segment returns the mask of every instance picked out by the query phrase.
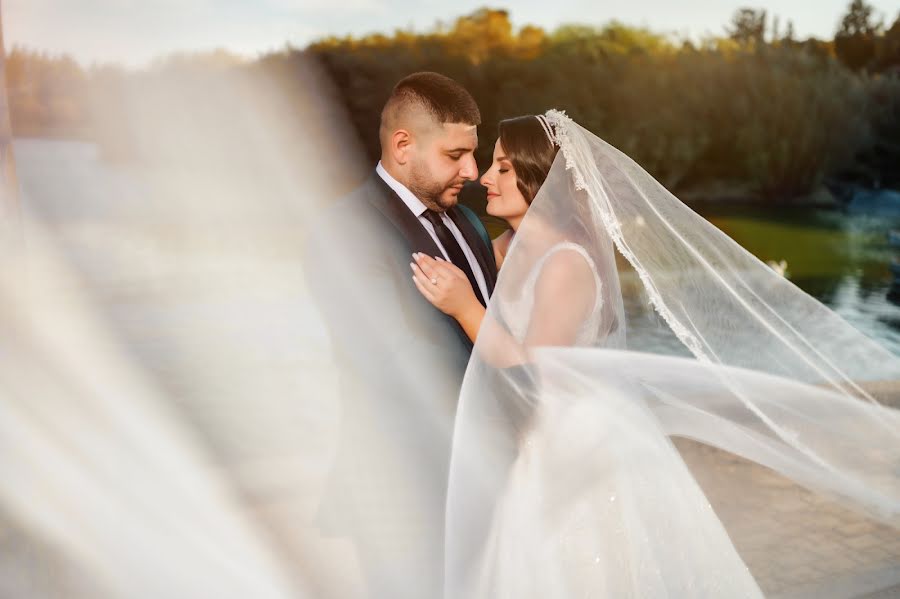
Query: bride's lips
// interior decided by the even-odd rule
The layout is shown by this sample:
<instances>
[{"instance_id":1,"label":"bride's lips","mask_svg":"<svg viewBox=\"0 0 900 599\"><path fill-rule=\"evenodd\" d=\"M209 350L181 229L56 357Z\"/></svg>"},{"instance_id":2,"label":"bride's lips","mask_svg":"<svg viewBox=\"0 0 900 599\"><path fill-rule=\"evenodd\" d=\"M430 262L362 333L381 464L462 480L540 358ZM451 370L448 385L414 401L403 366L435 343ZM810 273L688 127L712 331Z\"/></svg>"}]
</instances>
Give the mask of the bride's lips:
<instances>
[{"instance_id":1,"label":"bride's lips","mask_svg":"<svg viewBox=\"0 0 900 599\"><path fill-rule=\"evenodd\" d=\"M499 197L500 194L488 192L487 195L487 199L489 200L493 198Z\"/></svg>"}]
</instances>

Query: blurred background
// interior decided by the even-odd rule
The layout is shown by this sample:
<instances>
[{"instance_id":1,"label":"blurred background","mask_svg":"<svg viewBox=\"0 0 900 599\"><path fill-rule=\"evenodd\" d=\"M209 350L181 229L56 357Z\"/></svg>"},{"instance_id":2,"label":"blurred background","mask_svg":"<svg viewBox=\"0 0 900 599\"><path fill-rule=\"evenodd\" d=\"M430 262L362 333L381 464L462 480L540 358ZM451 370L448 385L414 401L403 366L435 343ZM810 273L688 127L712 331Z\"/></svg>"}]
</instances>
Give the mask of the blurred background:
<instances>
[{"instance_id":1,"label":"blurred background","mask_svg":"<svg viewBox=\"0 0 900 599\"><path fill-rule=\"evenodd\" d=\"M350 126L368 165L378 160L378 113L393 84L410 71L436 70L459 80L474 96L483 112L478 161L486 169L499 119L558 108L632 157L686 203L866 333L900 354L899 264L900 222L900 10L890 3L830 2L814 6L788 1L755 7L696 1L672 7L650 0L625 3L521 2L508 10L460 3L355 1L337 7L310 0L243 3L215 0L138 2L99 0L74 4L50 0L3 0L7 89L14 147L23 156L48 156L65 151L97 152L103 164L122 164L154 150L128 136L137 117L123 96L147 94L171 81L190 81L192 104L216 108L213 80L235 76L283 89L286 99L318 88ZM476 191L463 200L483 215L483 199ZM341 192L350 188L364 173L341 177ZM241 147L228 149L235 166L242 164ZM485 217L493 235L504 226ZM321 162L333 165L341 156L322 156ZM315 70L316 82L311 90L308 77Z\"/></svg>"}]
</instances>

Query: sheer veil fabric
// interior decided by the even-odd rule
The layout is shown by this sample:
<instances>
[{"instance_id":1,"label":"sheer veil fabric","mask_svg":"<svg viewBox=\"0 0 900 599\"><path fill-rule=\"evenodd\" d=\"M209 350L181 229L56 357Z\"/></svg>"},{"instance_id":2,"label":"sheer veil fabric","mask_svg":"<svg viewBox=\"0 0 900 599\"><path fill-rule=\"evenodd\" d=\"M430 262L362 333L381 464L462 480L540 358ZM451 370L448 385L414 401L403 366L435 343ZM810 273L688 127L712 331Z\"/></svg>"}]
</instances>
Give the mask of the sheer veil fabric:
<instances>
[{"instance_id":1,"label":"sheer veil fabric","mask_svg":"<svg viewBox=\"0 0 900 599\"><path fill-rule=\"evenodd\" d=\"M446 528L446 597L685 597L756 597L763 593L737 548L753 524L733 517L723 524L670 437L685 437L750 460L818 494L893 527L900 527L900 448L898 411L875 401L871 388L900 378L900 360L767 266L672 195L631 159L556 110L545 113L560 152L511 245L463 383L454 434ZM630 317L621 290L626 271L637 275L649 302L693 358L641 351L625 336Z\"/></svg>"}]
</instances>

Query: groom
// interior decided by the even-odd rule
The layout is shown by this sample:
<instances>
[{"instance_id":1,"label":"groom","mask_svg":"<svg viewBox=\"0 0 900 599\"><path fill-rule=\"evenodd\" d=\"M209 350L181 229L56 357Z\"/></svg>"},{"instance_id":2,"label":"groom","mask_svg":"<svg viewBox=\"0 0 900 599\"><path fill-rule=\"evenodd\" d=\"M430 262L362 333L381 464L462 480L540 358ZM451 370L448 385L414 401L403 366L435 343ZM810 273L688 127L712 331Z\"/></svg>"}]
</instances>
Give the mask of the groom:
<instances>
[{"instance_id":1,"label":"groom","mask_svg":"<svg viewBox=\"0 0 900 599\"><path fill-rule=\"evenodd\" d=\"M414 287L410 265L414 251L442 257L465 272L482 304L492 294L497 274L490 238L475 214L457 203L463 184L479 177L474 157L480 113L471 95L454 80L436 73L419 72L398 81L382 110L380 128L381 158L368 180L358 189L331 206L310 234L305 263L310 287L327 322L340 375L342 417L338 453L317 518L324 531L353 539L370 598L440 598L442 588L444 515L453 421L459 390L472 345L455 320L432 307Z\"/></svg>"}]
</instances>

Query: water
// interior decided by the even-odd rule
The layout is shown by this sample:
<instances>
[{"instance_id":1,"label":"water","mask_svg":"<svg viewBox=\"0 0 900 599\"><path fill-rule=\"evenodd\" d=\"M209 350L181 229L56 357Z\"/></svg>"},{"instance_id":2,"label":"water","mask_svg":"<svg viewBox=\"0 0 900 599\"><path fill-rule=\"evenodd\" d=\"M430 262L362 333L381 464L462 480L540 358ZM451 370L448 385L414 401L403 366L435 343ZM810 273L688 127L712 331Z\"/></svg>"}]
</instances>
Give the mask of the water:
<instances>
[{"instance_id":1,"label":"water","mask_svg":"<svg viewBox=\"0 0 900 599\"><path fill-rule=\"evenodd\" d=\"M831 308L855 327L884 346L895 355L900 355L900 307L888 298L894 281L890 265L895 256L900 256L900 248L892 248L888 242L888 232L894 227L900 227L900 221L889 218L847 214L839 210L800 207L780 208L765 206L715 206L700 208L699 212L736 241L764 261L787 261L787 277L799 287Z\"/></svg>"}]
</instances>

